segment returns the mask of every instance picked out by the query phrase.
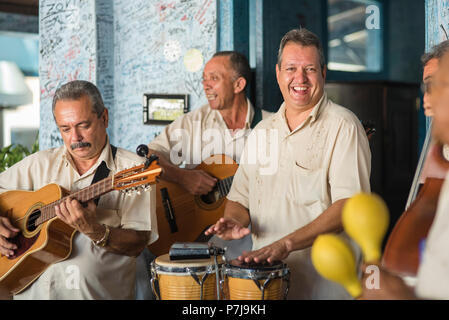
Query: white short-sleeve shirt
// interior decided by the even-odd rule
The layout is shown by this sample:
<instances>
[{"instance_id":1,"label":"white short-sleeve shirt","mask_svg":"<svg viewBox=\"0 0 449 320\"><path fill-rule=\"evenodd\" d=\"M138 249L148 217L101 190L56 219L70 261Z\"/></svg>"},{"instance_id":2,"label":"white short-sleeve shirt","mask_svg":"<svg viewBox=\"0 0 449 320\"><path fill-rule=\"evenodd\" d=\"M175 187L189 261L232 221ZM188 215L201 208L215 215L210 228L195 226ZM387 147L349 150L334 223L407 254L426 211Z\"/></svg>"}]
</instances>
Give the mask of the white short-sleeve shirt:
<instances>
[{"instance_id":1,"label":"white short-sleeve shirt","mask_svg":"<svg viewBox=\"0 0 449 320\"><path fill-rule=\"evenodd\" d=\"M37 280L21 293L13 297L16 299L134 299L135 291L135 275L136 271L135 258L116 254L94 245L90 238L78 232L74 235L72 252L68 259L51 265ZM140 157L128 151L118 148L115 159L113 160L110 146L108 142L95 165L81 177L77 171L65 146L58 148L41 151L31 155L0 174L0 191L19 190L35 191L51 183L55 183L72 192L82 189L90 185L96 170L103 160L113 174L143 162ZM97 209L97 218L99 222L114 227L146 231L151 231L150 243L155 241L158 237L156 220L154 188L139 195L126 196L118 191L113 191L101 196Z\"/></svg>"},{"instance_id":2,"label":"white short-sleeve shirt","mask_svg":"<svg viewBox=\"0 0 449 320\"><path fill-rule=\"evenodd\" d=\"M325 93L307 119L293 131L289 129L285 115L285 103L274 116L259 123L249 136L229 194L228 199L239 203L249 210L251 220L253 248L255 250L268 245L310 223L337 200L348 198L361 191L370 192L369 179L370 175L371 157L367 136L360 122L352 112L328 100ZM289 299L340 299L348 296L343 289L318 275L310 261L310 248L292 252L286 261L292 272Z\"/></svg>"},{"instance_id":3,"label":"white short-sleeve shirt","mask_svg":"<svg viewBox=\"0 0 449 320\"><path fill-rule=\"evenodd\" d=\"M437 211L426 241L422 261L419 267L417 277L417 284L415 289L416 293L419 297L430 299L449 299L449 276L448 272L449 268L449 172L445 178L440 194L438 202Z\"/></svg>"}]
</instances>

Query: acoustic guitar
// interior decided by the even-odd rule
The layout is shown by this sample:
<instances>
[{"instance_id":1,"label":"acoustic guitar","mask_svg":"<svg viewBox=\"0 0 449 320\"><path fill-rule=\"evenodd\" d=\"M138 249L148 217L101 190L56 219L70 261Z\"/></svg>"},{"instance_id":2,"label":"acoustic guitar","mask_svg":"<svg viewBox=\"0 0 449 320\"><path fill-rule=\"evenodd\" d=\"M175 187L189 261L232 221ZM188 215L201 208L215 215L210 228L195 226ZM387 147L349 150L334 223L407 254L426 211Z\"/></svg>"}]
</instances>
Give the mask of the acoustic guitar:
<instances>
[{"instance_id":1,"label":"acoustic guitar","mask_svg":"<svg viewBox=\"0 0 449 320\"><path fill-rule=\"evenodd\" d=\"M158 181L157 186L157 203L156 207L158 226L159 239L147 247L154 255L159 256L168 253L171 246L174 242L189 242L198 241L205 229L216 222L223 214L226 201L225 197L228 193L232 184L233 177L239 165L232 159L224 155L215 155L208 158L195 168L206 172L218 179L217 184L211 192L205 195L199 196L195 196L189 193L179 185L173 183L162 181Z\"/></svg>"},{"instance_id":2,"label":"acoustic guitar","mask_svg":"<svg viewBox=\"0 0 449 320\"><path fill-rule=\"evenodd\" d=\"M76 199L82 203L85 203L111 191L116 190L128 193L149 189L149 184L154 184L161 171L159 165L154 162L148 166L143 164L132 168L121 171L116 174L104 179L81 190L71 194L57 184L49 184L36 191L10 191L0 194L0 215L8 217L13 225L21 230L17 236L9 240L18 246L14 256L8 257L0 255L0 292L4 295L18 294L32 283L52 264L66 259L70 256L72 248L72 240L76 230L62 221L56 216L54 207L63 201L69 196Z\"/></svg>"}]
</instances>

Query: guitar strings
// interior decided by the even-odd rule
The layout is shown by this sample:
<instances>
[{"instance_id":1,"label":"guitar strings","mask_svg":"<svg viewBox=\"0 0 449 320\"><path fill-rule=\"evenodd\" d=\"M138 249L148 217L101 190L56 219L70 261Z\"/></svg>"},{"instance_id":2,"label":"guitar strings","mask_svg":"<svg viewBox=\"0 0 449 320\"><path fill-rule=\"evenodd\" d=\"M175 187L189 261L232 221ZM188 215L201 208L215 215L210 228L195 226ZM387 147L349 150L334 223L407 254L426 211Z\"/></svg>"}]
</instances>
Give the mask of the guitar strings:
<instances>
[{"instance_id":1,"label":"guitar strings","mask_svg":"<svg viewBox=\"0 0 449 320\"><path fill-rule=\"evenodd\" d=\"M106 189L105 186L107 186L112 178L109 177L74 193L68 195L60 199L46 205L40 208L41 214L31 215L37 212L33 211L29 216L31 216L28 220L26 225L28 229L33 226L36 227L38 226L34 223L44 215L45 216L42 220L38 225L43 223L47 221L55 216L52 212L54 212L54 206L64 201L70 197L77 199L79 201L83 202L84 197L89 198L89 193L91 193L91 198L94 198L98 196L93 192L101 193L107 190ZM15 220L17 222L27 217L25 216ZM102 192L101 187L104 187Z\"/></svg>"},{"instance_id":2,"label":"guitar strings","mask_svg":"<svg viewBox=\"0 0 449 320\"><path fill-rule=\"evenodd\" d=\"M19 218L14 221L16 223L21 220L26 218L26 217L31 216L28 220L26 224L27 228L33 227L37 227L36 223L38 219L42 218L40 223L38 225L43 223L47 221L55 216L54 212L54 206L60 203L70 197L76 199L81 202L85 202L90 199L94 199L97 197L114 189L114 185L110 183L114 181L114 175L110 176L96 183L74 193L66 196L58 200L39 208L40 214L36 214L34 213L38 213L34 210L30 215ZM129 172L129 176L136 173ZM142 177L141 181L146 181L146 179ZM121 174L126 177L126 172ZM33 217L31 215L35 214Z\"/></svg>"},{"instance_id":3,"label":"guitar strings","mask_svg":"<svg viewBox=\"0 0 449 320\"><path fill-rule=\"evenodd\" d=\"M231 176L224 179L220 180L217 184L219 191L222 197L225 197L229 192L232 185L233 179L234 176Z\"/></svg>"}]
</instances>

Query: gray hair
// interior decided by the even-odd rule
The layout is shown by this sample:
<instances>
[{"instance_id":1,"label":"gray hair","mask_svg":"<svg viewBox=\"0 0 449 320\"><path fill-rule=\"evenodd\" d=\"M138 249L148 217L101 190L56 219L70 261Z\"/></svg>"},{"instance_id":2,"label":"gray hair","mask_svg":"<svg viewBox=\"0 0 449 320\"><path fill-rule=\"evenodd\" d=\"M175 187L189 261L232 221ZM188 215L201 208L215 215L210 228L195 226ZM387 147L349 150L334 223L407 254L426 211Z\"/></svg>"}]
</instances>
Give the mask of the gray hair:
<instances>
[{"instance_id":1,"label":"gray hair","mask_svg":"<svg viewBox=\"0 0 449 320\"><path fill-rule=\"evenodd\" d=\"M291 30L285 34L281 41L279 50L277 63L279 67L281 66L282 58L283 51L288 42L293 42L304 47L313 46L318 50L319 58L319 62L322 70L324 70L325 64L325 59L323 49L320 41L316 34L310 31L305 28L301 28L299 29L295 29Z\"/></svg>"},{"instance_id":2,"label":"gray hair","mask_svg":"<svg viewBox=\"0 0 449 320\"><path fill-rule=\"evenodd\" d=\"M446 40L432 47L430 51L422 55L421 60L423 67L427 65L428 62L434 58L438 60L442 58L448 51L449 53L449 40Z\"/></svg>"},{"instance_id":3,"label":"gray hair","mask_svg":"<svg viewBox=\"0 0 449 320\"><path fill-rule=\"evenodd\" d=\"M221 52L216 52L213 56L213 57L217 57L224 56L229 57L231 66L234 71L236 74L236 80L238 77L242 77L246 80L247 86L247 88L250 82L251 76L251 69L248 60L245 55L242 54L236 51L219 51Z\"/></svg>"},{"instance_id":4,"label":"gray hair","mask_svg":"<svg viewBox=\"0 0 449 320\"><path fill-rule=\"evenodd\" d=\"M92 111L97 114L97 117L100 118L103 113L105 108L103 100L101 94L96 86L92 83L87 81L81 80L77 80L66 83L57 89L53 98L52 107L53 116L56 103L60 100L80 100L83 96L87 96L91 100Z\"/></svg>"}]
</instances>

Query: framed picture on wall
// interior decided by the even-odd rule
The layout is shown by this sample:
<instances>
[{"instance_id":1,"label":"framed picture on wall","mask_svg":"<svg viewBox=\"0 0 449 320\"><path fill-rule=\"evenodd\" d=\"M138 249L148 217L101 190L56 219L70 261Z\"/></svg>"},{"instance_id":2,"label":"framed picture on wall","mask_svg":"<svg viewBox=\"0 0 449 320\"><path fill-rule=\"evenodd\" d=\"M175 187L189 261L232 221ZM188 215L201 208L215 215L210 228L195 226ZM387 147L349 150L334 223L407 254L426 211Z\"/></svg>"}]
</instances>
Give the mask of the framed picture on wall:
<instances>
[{"instance_id":1,"label":"framed picture on wall","mask_svg":"<svg viewBox=\"0 0 449 320\"><path fill-rule=\"evenodd\" d=\"M143 113L143 120L144 124L167 124L175 120L180 116L185 113L189 112L189 100L187 94L144 94Z\"/></svg>"}]
</instances>

